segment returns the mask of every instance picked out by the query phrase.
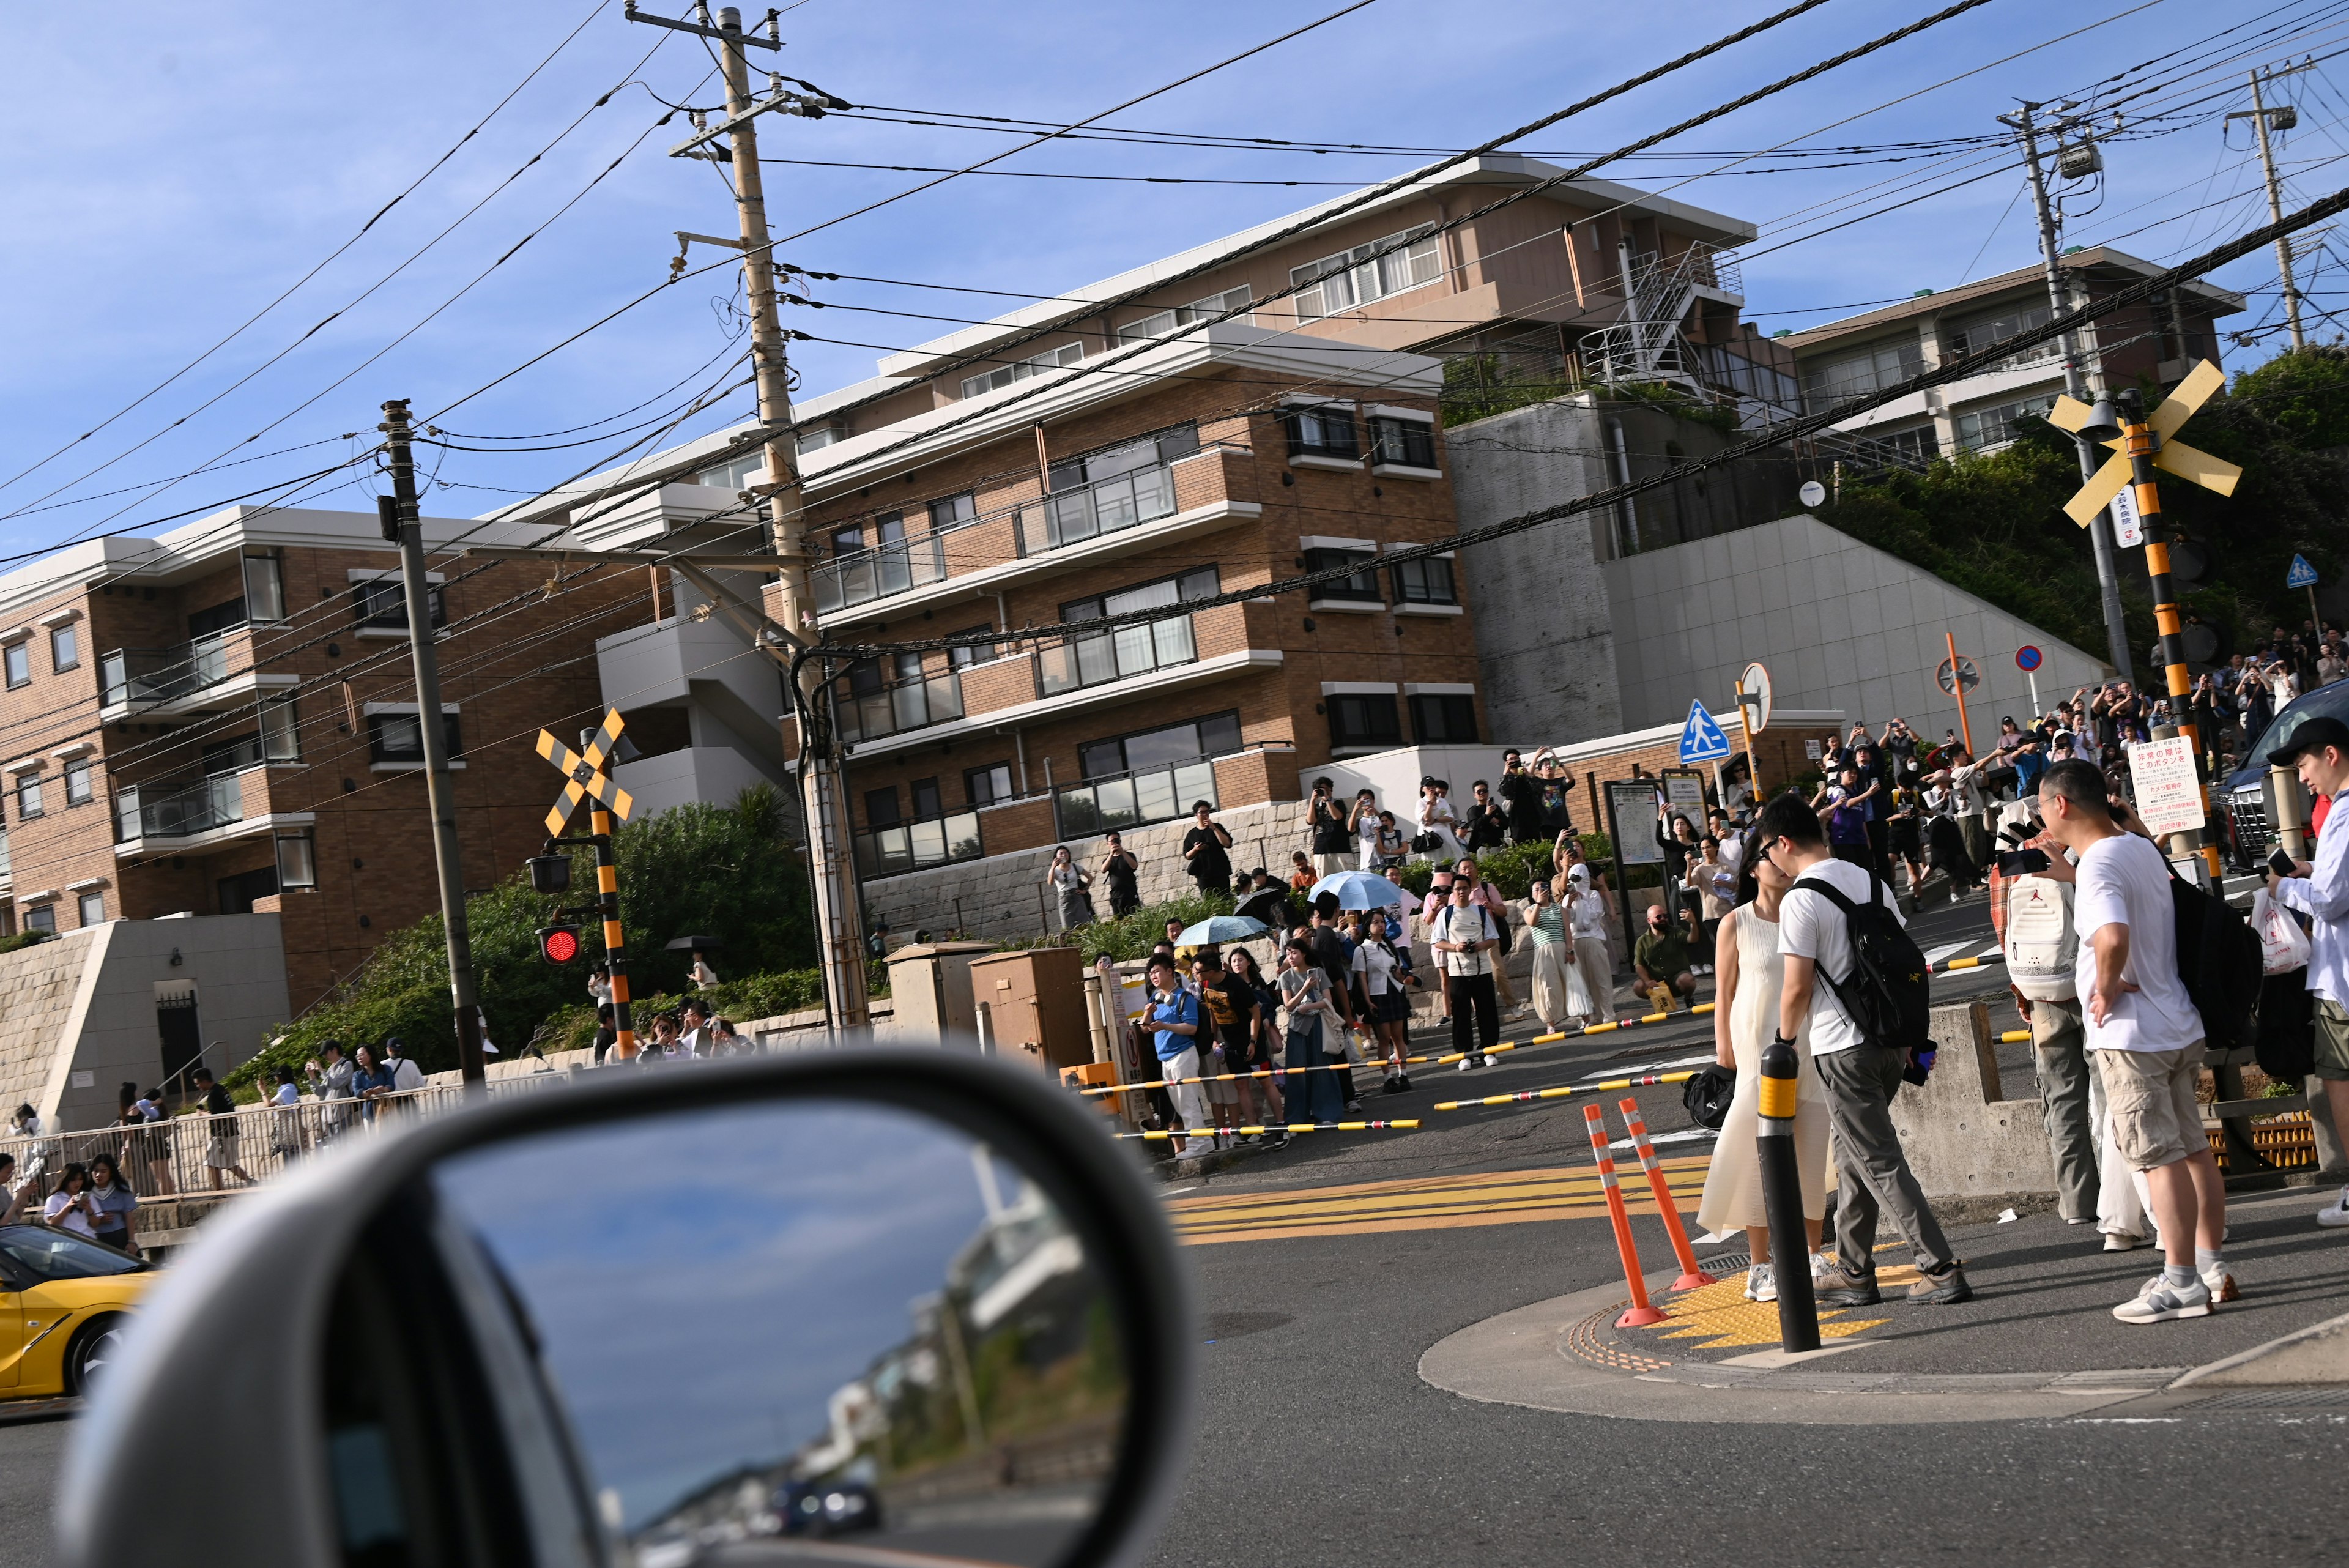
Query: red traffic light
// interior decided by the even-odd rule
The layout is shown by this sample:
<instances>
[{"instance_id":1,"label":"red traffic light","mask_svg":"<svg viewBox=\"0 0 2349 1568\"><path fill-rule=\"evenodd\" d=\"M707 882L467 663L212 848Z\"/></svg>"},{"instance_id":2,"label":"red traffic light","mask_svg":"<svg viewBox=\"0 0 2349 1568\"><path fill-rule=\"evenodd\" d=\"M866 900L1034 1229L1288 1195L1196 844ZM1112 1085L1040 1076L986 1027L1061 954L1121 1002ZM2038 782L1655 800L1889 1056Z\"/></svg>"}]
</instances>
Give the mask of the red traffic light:
<instances>
[{"instance_id":1,"label":"red traffic light","mask_svg":"<svg viewBox=\"0 0 2349 1568\"><path fill-rule=\"evenodd\" d=\"M577 928L570 926L555 926L538 929L537 934L540 955L543 961L556 965L569 965L580 956L581 945Z\"/></svg>"}]
</instances>

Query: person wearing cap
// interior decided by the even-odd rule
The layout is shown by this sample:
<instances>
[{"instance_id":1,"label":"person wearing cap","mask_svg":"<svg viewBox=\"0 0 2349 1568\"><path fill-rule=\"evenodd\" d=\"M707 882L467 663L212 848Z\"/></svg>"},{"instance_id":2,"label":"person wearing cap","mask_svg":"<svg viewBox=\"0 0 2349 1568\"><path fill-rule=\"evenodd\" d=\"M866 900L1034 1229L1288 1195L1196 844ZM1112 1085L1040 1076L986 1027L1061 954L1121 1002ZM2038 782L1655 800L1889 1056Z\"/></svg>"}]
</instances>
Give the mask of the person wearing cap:
<instances>
[{"instance_id":1,"label":"person wearing cap","mask_svg":"<svg viewBox=\"0 0 2349 1568\"><path fill-rule=\"evenodd\" d=\"M423 1087L424 1075L416 1063L406 1054L402 1040L398 1035L387 1035L382 1044L381 1066L392 1078L392 1092L402 1093Z\"/></svg>"},{"instance_id":2,"label":"person wearing cap","mask_svg":"<svg viewBox=\"0 0 2349 1568\"><path fill-rule=\"evenodd\" d=\"M2272 899L2312 919L2312 952L2305 974L2314 1011L2314 1076L2321 1081L2336 1127L2349 1126L2349 832L2320 834L2313 862L2294 861L2292 876L2282 877L2271 868L2267 881ZM2268 756L2273 765L2293 767L2302 784L2321 798L2337 803L2349 787L2349 725L2326 715L2302 722ZM2349 1227L2349 1186L2315 1216L2319 1224L2330 1228Z\"/></svg>"}]
</instances>

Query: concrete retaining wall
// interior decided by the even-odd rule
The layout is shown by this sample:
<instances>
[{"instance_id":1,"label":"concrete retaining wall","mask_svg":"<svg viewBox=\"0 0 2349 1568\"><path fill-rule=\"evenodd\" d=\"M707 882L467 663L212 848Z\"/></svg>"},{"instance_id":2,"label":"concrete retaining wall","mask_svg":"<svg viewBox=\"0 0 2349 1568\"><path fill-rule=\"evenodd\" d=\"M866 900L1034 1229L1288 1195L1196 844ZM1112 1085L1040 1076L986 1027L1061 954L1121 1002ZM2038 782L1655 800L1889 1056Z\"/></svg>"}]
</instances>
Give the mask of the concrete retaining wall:
<instances>
[{"instance_id":1,"label":"concrete retaining wall","mask_svg":"<svg viewBox=\"0 0 2349 1568\"><path fill-rule=\"evenodd\" d=\"M1964 1216L1987 1218L2004 1207L2048 1208L2055 1194L2055 1174L2034 1088L2023 1084L2029 1098L2003 1098L1987 1004L1978 1001L1934 1007L1930 1030L1939 1053L1928 1085L1905 1086L1892 1104L1892 1116L1913 1172L1947 1222Z\"/></svg>"}]
</instances>

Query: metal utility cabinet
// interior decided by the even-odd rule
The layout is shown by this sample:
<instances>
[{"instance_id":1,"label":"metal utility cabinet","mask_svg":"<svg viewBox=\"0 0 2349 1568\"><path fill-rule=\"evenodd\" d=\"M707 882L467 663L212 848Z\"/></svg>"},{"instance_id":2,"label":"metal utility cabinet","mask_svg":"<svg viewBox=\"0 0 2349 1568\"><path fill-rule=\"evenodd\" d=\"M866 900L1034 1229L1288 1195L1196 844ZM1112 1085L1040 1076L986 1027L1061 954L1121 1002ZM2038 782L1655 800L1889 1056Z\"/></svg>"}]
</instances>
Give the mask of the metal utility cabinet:
<instances>
[{"instance_id":1,"label":"metal utility cabinet","mask_svg":"<svg viewBox=\"0 0 2349 1568\"><path fill-rule=\"evenodd\" d=\"M1057 1075L1061 1068L1085 1065L1092 1061L1091 1029L1086 1013L1082 956L1074 948L1050 947L999 953L973 961L968 968L972 998L987 1011L986 1038L990 1050L1007 1059L1026 1062Z\"/></svg>"}]
</instances>

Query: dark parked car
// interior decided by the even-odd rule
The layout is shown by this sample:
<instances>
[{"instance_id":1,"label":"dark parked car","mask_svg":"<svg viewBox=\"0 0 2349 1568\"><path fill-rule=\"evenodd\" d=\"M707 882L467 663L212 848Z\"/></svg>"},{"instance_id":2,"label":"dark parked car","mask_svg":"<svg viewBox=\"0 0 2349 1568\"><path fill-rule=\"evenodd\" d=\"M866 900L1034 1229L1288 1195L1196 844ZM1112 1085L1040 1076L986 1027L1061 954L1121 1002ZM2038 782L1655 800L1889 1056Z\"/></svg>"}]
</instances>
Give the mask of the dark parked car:
<instances>
[{"instance_id":1,"label":"dark parked car","mask_svg":"<svg viewBox=\"0 0 2349 1568\"><path fill-rule=\"evenodd\" d=\"M774 1504L784 1533L824 1536L849 1531L878 1528L882 1522L879 1499L870 1485L860 1480L794 1481L778 1489Z\"/></svg>"},{"instance_id":2,"label":"dark parked car","mask_svg":"<svg viewBox=\"0 0 2349 1568\"><path fill-rule=\"evenodd\" d=\"M2261 733L2243 764L2214 789L2215 805L2220 812L2227 844L2238 867L2247 870L2266 856L2274 836L2269 786L2269 753L2282 743L2309 718L2324 715L2349 722L2349 680L2342 680L2306 693L2289 703ZM2306 801L2302 801L2302 820L2306 819Z\"/></svg>"}]
</instances>

